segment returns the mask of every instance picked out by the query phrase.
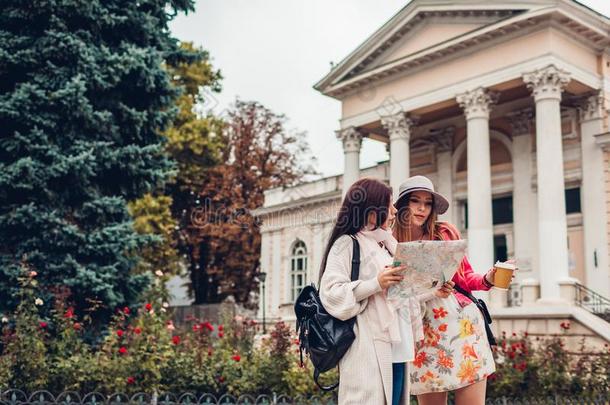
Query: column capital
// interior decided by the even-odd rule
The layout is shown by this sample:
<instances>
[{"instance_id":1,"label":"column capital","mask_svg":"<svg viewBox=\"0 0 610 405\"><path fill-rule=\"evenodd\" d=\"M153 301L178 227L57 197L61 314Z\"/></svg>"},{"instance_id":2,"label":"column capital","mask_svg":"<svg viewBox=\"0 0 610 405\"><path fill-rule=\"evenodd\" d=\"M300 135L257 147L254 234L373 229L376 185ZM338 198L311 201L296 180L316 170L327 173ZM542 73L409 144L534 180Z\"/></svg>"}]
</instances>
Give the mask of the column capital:
<instances>
[{"instance_id":1,"label":"column capital","mask_svg":"<svg viewBox=\"0 0 610 405\"><path fill-rule=\"evenodd\" d=\"M548 66L522 75L523 80L531 91L536 101L546 99L552 99L561 100L561 94L564 88L567 86L571 79L569 72L560 69L553 65Z\"/></svg>"},{"instance_id":2,"label":"column capital","mask_svg":"<svg viewBox=\"0 0 610 405\"><path fill-rule=\"evenodd\" d=\"M344 150L344 152L359 152L361 148L363 135L355 127L351 126L346 128L342 129L336 131L336 135L338 139L342 141Z\"/></svg>"},{"instance_id":3,"label":"column capital","mask_svg":"<svg viewBox=\"0 0 610 405\"><path fill-rule=\"evenodd\" d=\"M508 117L510 122L511 128L511 132L513 137L523 135L530 135L532 128L534 113L533 108L529 107L522 109L513 111L507 114L507 119Z\"/></svg>"},{"instance_id":4,"label":"column capital","mask_svg":"<svg viewBox=\"0 0 610 405\"><path fill-rule=\"evenodd\" d=\"M381 122L384 128L388 130L390 141L400 139L410 140L412 127L416 125L419 117L409 116L402 112L394 114L390 115L381 116Z\"/></svg>"},{"instance_id":5,"label":"column capital","mask_svg":"<svg viewBox=\"0 0 610 405\"><path fill-rule=\"evenodd\" d=\"M482 87L479 87L470 91L457 95L456 99L461 108L463 108L467 119L482 118L488 119L491 110L491 106L497 102L498 98L498 93L494 92Z\"/></svg>"},{"instance_id":6,"label":"column capital","mask_svg":"<svg viewBox=\"0 0 610 405\"><path fill-rule=\"evenodd\" d=\"M432 135L432 139L435 144L437 148L437 152L451 152L453 149L453 143L455 131L456 130L454 126L450 126L448 127L431 131Z\"/></svg>"},{"instance_id":7,"label":"column capital","mask_svg":"<svg viewBox=\"0 0 610 405\"><path fill-rule=\"evenodd\" d=\"M605 133L594 135L596 144L603 150L607 152L610 152L610 132L605 132Z\"/></svg>"},{"instance_id":8,"label":"column capital","mask_svg":"<svg viewBox=\"0 0 610 405\"><path fill-rule=\"evenodd\" d=\"M584 122L597 119L602 119L604 116L604 100L603 93L599 91L584 96L577 99L576 104L578 108L579 116L581 122Z\"/></svg>"}]
</instances>

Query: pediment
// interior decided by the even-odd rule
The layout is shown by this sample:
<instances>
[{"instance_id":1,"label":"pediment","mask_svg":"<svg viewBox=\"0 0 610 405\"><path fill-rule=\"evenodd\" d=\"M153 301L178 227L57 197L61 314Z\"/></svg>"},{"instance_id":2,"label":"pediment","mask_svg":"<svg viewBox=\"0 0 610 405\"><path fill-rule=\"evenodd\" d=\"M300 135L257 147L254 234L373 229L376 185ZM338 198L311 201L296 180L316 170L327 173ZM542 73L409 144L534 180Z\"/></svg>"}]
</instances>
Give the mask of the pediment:
<instances>
[{"instance_id":1,"label":"pediment","mask_svg":"<svg viewBox=\"0 0 610 405\"><path fill-rule=\"evenodd\" d=\"M463 54L470 48L504 37L508 33L528 29L534 24L551 22L557 24L570 35L575 35L597 49L606 49L610 43L607 35L610 19L584 6L575 0L433 0L413 0L401 10L325 75L314 87L324 94L337 98L361 86L414 69L419 69L442 58Z\"/></svg>"},{"instance_id":2,"label":"pediment","mask_svg":"<svg viewBox=\"0 0 610 405\"><path fill-rule=\"evenodd\" d=\"M464 0L449 2L445 0L413 0L336 66L313 87L323 92L326 87L333 86L380 66L409 56L475 31L532 10L548 0L523 0L517 4L509 2L497 2L477 0Z\"/></svg>"},{"instance_id":3,"label":"pediment","mask_svg":"<svg viewBox=\"0 0 610 405\"><path fill-rule=\"evenodd\" d=\"M384 64L392 62L465 34L487 25L481 22L467 21L460 22L449 18L445 18L432 21L423 20L418 26L411 29L407 34L400 38L395 39L395 42L382 52L373 60L359 67L363 71L375 68Z\"/></svg>"},{"instance_id":4,"label":"pediment","mask_svg":"<svg viewBox=\"0 0 610 405\"><path fill-rule=\"evenodd\" d=\"M468 9L458 10L422 10L414 12L411 17L400 24L385 38L372 44L369 50L352 69L342 77L348 79L361 73L414 54L429 48L493 24L499 21L527 11L523 9L485 10Z\"/></svg>"}]
</instances>

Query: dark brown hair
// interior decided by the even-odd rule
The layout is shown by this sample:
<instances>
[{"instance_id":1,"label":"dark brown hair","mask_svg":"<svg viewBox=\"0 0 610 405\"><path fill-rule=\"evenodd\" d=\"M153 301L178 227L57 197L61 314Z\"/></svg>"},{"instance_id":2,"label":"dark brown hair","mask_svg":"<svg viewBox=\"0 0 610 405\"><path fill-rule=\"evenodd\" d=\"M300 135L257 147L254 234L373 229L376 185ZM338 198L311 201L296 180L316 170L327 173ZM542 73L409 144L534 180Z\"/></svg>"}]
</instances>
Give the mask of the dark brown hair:
<instances>
[{"instance_id":1,"label":"dark brown hair","mask_svg":"<svg viewBox=\"0 0 610 405\"><path fill-rule=\"evenodd\" d=\"M354 235L364 227L367 223L368 216L373 211L376 215L376 228L385 223L388 216L388 209L392 199L392 189L384 183L378 180L370 178L364 178L357 181L349 188L343 201L325 250L321 263L319 278L320 281L325 269L329 253L333 245L338 238L344 235Z\"/></svg>"}]
</instances>

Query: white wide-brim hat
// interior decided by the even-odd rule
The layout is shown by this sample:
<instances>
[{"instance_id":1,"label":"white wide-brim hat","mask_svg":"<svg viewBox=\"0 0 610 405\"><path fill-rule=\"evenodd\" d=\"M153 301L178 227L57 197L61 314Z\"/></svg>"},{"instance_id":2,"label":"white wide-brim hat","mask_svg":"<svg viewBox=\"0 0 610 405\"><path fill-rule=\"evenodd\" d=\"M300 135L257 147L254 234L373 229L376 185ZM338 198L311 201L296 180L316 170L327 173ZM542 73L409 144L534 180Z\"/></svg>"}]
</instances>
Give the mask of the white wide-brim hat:
<instances>
[{"instance_id":1,"label":"white wide-brim hat","mask_svg":"<svg viewBox=\"0 0 610 405\"><path fill-rule=\"evenodd\" d=\"M399 189L398 197L395 203L396 208L410 193L417 191L425 191L431 193L433 196L434 204L437 214L442 214L446 212L449 206L448 200L442 195L434 191L434 185L426 176L412 176L404 182L400 184Z\"/></svg>"}]
</instances>

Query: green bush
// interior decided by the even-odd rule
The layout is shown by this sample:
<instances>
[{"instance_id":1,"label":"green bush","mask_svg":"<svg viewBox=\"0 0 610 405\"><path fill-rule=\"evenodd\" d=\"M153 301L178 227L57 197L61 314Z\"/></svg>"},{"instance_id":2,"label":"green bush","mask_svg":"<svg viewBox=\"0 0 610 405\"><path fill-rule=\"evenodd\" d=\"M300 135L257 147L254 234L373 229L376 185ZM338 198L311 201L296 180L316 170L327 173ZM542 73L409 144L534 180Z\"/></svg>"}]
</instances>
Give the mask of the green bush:
<instances>
[{"instance_id":1,"label":"green bush","mask_svg":"<svg viewBox=\"0 0 610 405\"><path fill-rule=\"evenodd\" d=\"M259 335L260 327L254 320L238 316L224 316L222 323L214 325L207 321L192 318L181 328L175 327L162 300L145 304L138 308L122 308L117 310L103 336L93 339L87 333L93 322L90 318L78 319L73 308L66 303L68 295L56 290L50 319L40 319L42 303L36 299L37 284L34 273L23 272L20 305L14 314L4 315L2 343L0 357L0 389L15 388L30 392L43 389L56 393L68 390L82 392L96 391L107 395L117 392L132 394L139 392L186 392L241 395L246 394L254 395L278 393L291 394L298 392L304 396L321 395L311 380L310 368L298 366L297 346L293 331L284 322L278 322L266 336Z\"/></svg>"},{"instance_id":2,"label":"green bush","mask_svg":"<svg viewBox=\"0 0 610 405\"><path fill-rule=\"evenodd\" d=\"M267 335L260 335L260 327L254 320L238 316L224 316L222 322L214 325L204 320L190 318L182 328L175 327L161 297L138 308L122 308L117 310L104 335L92 340L88 334L94 322L89 318L78 319L72 307L66 303L68 294L55 290L55 307L49 311L40 310L46 304L37 298L36 273L25 270L21 282L20 304L13 314L3 316L3 333L0 357L0 389L15 388L30 392L43 389L56 393L69 390L83 393L95 391L108 395L116 392L181 393L186 392L239 395L284 394L306 400L314 396L329 399L337 393L322 393L313 381L311 364L307 361L301 367L296 336L286 323L278 322ZM586 351L584 339L579 351L569 352L564 345L565 336L558 335L545 339L503 334L494 352L498 371L489 377L488 398L538 396L551 392L563 396L580 396L610 391L610 351L592 353ZM322 376L322 384L330 384L338 380L337 372L329 372ZM41 313L51 313L50 318L41 318Z\"/></svg>"},{"instance_id":3,"label":"green bush","mask_svg":"<svg viewBox=\"0 0 610 405\"><path fill-rule=\"evenodd\" d=\"M533 340L526 332L519 336L513 334L509 337L504 332L498 340L498 346L493 350L496 363L496 372L488 378L488 397L492 398L503 397L536 397L551 394L561 396L583 396L610 393L610 351L606 343L604 351L593 352L587 349L583 337L579 350L572 352L565 348L565 335L556 335L544 338L537 337ZM569 330L570 326L567 322L561 324L565 333Z\"/></svg>"}]
</instances>

